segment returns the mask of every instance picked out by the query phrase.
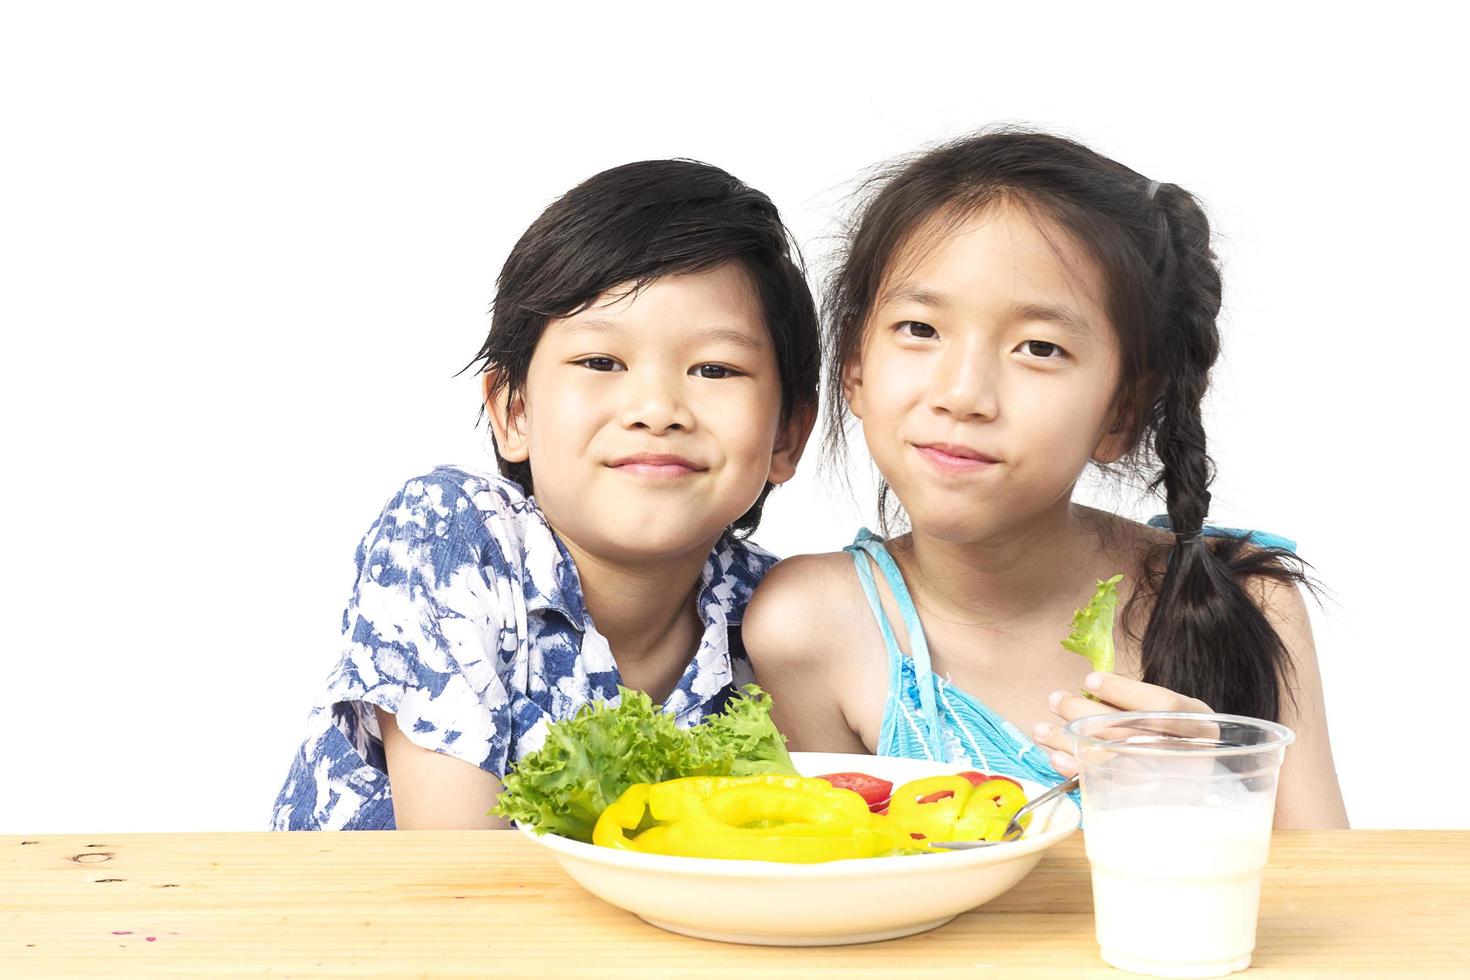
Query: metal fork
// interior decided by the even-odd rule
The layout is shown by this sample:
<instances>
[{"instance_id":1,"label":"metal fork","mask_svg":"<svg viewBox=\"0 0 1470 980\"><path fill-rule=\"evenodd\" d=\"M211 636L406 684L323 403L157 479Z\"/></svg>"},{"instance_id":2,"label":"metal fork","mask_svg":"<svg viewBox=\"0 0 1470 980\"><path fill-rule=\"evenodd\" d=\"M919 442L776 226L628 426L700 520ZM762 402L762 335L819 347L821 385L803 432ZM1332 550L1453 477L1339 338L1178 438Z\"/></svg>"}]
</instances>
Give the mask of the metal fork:
<instances>
[{"instance_id":1,"label":"metal fork","mask_svg":"<svg viewBox=\"0 0 1470 980\"><path fill-rule=\"evenodd\" d=\"M1080 774L1053 787L1023 806L1013 816L998 840L940 841L927 842L933 847L949 849L970 849L986 847L1015 840L1022 836L1024 829L1019 822L1021 817L1028 814L1059 796L1076 790L1080 784Z\"/></svg>"}]
</instances>

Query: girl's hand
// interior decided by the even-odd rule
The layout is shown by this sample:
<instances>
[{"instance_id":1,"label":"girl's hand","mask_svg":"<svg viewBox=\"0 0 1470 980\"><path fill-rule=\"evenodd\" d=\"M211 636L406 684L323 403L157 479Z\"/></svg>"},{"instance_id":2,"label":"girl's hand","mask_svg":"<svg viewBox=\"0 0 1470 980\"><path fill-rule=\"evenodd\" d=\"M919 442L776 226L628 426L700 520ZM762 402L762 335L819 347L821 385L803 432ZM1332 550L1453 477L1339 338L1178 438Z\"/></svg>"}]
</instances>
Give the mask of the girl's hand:
<instances>
[{"instance_id":1,"label":"girl's hand","mask_svg":"<svg viewBox=\"0 0 1470 980\"><path fill-rule=\"evenodd\" d=\"M1037 744L1048 751L1052 765L1064 777L1070 777L1078 771L1077 763L1071 752L1071 746L1063 731L1064 724L1078 718L1125 711L1154 711L1210 713L1212 709L1203 702L1161 687L1109 673L1093 672L1085 680L1085 687L1100 700L1093 701L1071 692L1056 690L1049 696L1048 706L1062 724L1038 723L1033 731Z\"/></svg>"}]
</instances>

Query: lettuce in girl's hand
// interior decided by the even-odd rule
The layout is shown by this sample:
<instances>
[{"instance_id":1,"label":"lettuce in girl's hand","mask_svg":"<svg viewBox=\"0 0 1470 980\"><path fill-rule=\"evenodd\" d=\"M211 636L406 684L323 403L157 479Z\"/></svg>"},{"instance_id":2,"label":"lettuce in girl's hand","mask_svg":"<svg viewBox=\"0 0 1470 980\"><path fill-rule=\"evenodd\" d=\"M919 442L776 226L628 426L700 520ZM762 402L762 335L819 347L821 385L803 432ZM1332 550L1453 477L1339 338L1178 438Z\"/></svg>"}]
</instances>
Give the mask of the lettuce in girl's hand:
<instances>
[{"instance_id":1,"label":"lettuce in girl's hand","mask_svg":"<svg viewBox=\"0 0 1470 980\"><path fill-rule=\"evenodd\" d=\"M763 773L797 774L785 747L785 739L770 720L771 697L754 685L748 685L718 714L687 730L675 726L672 716L659 711L644 692L620 688L617 706L602 702L583 706L574 717L550 724L542 747L522 758L504 780L505 788L491 813L532 826L538 833L551 833L590 843L594 825L604 809L634 783L654 783L687 776L749 775Z\"/></svg>"},{"instance_id":2,"label":"lettuce in girl's hand","mask_svg":"<svg viewBox=\"0 0 1470 980\"><path fill-rule=\"evenodd\" d=\"M1117 602L1116 585L1123 580L1123 575L1117 574L1104 581L1099 581L1095 592L1086 607L1075 612L1070 635L1061 642L1062 647L1086 658L1096 671L1110 672L1114 670L1115 652L1113 638L1114 619ZM1083 692L1087 697L1097 700L1091 693Z\"/></svg>"}]
</instances>

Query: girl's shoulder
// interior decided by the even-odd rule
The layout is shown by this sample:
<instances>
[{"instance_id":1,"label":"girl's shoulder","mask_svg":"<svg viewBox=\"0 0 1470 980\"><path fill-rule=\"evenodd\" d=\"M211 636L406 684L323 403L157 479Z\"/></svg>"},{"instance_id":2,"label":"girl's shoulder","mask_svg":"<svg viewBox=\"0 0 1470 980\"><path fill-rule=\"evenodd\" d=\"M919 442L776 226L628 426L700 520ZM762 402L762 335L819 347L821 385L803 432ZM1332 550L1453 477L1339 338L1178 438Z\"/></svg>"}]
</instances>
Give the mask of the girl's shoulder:
<instances>
[{"instance_id":1,"label":"girl's shoulder","mask_svg":"<svg viewBox=\"0 0 1470 980\"><path fill-rule=\"evenodd\" d=\"M748 647L758 656L799 657L830 649L856 631L866 609L850 555L843 551L792 556L775 563L757 588L746 611L742 631Z\"/></svg>"},{"instance_id":2,"label":"girl's shoulder","mask_svg":"<svg viewBox=\"0 0 1470 980\"><path fill-rule=\"evenodd\" d=\"M1118 565L1118 571L1140 573L1159 561L1176 542L1166 516L1154 517L1143 523L1109 512L1081 506L1077 511L1086 524L1095 531L1104 556ZM1238 539L1244 542L1242 551L1246 553L1269 551L1290 556L1296 553L1296 541L1265 531L1214 526L1207 523L1202 533L1206 539Z\"/></svg>"},{"instance_id":3,"label":"girl's shoulder","mask_svg":"<svg viewBox=\"0 0 1470 980\"><path fill-rule=\"evenodd\" d=\"M1125 646L1136 647L1151 616L1156 596L1175 537L1165 520L1157 518L1145 523L1104 511L1082 507L1078 512L1096 533L1101 553L1095 570L1097 579L1120 572L1126 577L1119 588ZM1286 576L1262 573L1259 563L1256 574L1243 575L1242 585L1279 632L1297 634L1306 629L1308 615L1302 592ZM1266 551L1289 564L1295 563L1295 542L1268 532L1206 526L1206 538L1236 538L1245 541L1238 554L1253 555ZM1276 564L1267 558L1266 565Z\"/></svg>"},{"instance_id":4,"label":"girl's shoulder","mask_svg":"<svg viewBox=\"0 0 1470 980\"><path fill-rule=\"evenodd\" d=\"M1109 567L1131 579L1137 578L1159 549L1172 543L1174 538L1169 531L1110 512L1088 507L1079 506L1074 510L1082 522L1093 534L1097 542L1099 567Z\"/></svg>"}]
</instances>

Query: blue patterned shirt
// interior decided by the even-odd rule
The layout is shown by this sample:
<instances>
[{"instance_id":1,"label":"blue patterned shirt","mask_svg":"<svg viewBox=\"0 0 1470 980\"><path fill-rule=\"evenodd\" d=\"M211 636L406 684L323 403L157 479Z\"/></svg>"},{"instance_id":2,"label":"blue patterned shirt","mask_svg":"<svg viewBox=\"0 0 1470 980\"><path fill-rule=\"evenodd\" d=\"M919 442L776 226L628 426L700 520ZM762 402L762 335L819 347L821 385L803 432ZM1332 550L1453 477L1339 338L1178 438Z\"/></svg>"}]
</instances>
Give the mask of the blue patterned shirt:
<instances>
[{"instance_id":1,"label":"blue patterned shirt","mask_svg":"<svg viewBox=\"0 0 1470 980\"><path fill-rule=\"evenodd\" d=\"M463 469L442 467L405 485L368 530L356 552L357 581L342 621L345 649L308 719L308 731L273 808L272 829L392 829L394 818L385 759L374 704L394 714L399 728L417 745L455 757L502 778L512 763L541 745L547 723L569 717L589 701L616 701L619 673L607 641L598 633L586 610L575 564L533 501L512 481ZM720 710L735 688L754 679L742 647L730 638L758 581L776 561L771 555L726 534L706 561L696 603L705 628L696 652L664 707L684 727Z\"/></svg>"}]
</instances>

